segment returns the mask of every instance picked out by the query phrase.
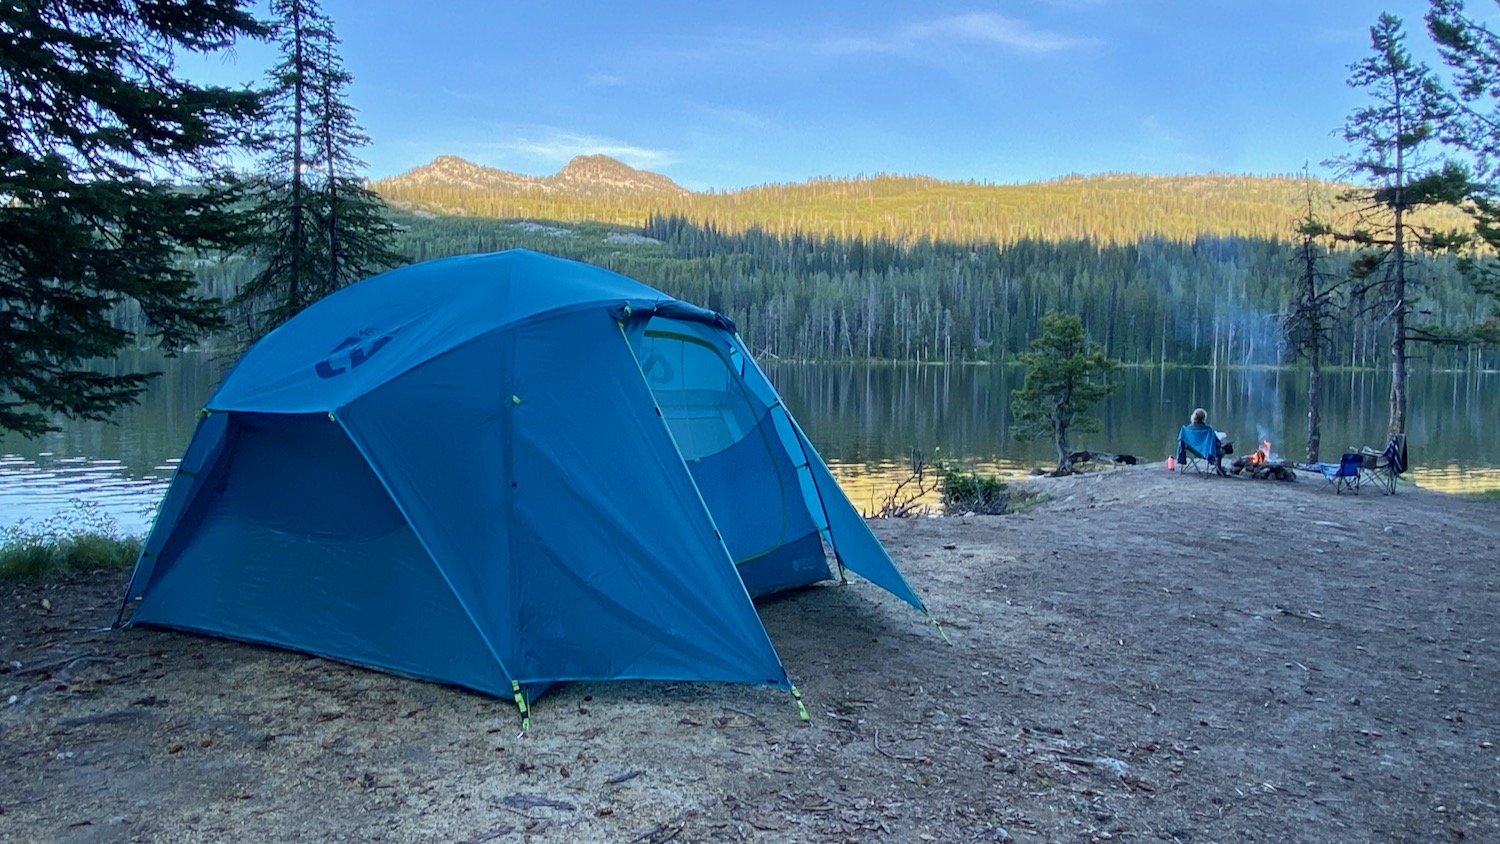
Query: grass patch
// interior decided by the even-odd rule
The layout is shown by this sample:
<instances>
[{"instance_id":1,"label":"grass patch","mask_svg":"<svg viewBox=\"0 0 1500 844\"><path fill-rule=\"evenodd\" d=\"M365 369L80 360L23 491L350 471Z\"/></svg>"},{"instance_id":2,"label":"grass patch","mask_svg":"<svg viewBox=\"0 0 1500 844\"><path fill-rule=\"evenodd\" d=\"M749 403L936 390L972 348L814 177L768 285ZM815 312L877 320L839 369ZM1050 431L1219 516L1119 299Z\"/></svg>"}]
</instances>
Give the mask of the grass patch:
<instances>
[{"instance_id":1,"label":"grass patch","mask_svg":"<svg viewBox=\"0 0 1500 844\"><path fill-rule=\"evenodd\" d=\"M1002 515L1030 508L1046 500L1046 495L1027 485L1012 487L998 476L965 469L954 463L941 459L929 463L922 452L914 450L911 456L911 474L897 482L870 511L860 513L865 518L906 518L930 515L932 498L936 497L941 502L941 512L946 515L978 514Z\"/></svg>"},{"instance_id":2,"label":"grass patch","mask_svg":"<svg viewBox=\"0 0 1500 844\"><path fill-rule=\"evenodd\" d=\"M967 471L951 465L940 463L936 466L944 513L976 513L998 515L1008 512L1011 495L1007 484L997 476L981 474L976 471Z\"/></svg>"},{"instance_id":3,"label":"grass patch","mask_svg":"<svg viewBox=\"0 0 1500 844\"><path fill-rule=\"evenodd\" d=\"M141 540L133 537L121 538L88 534L81 534L58 540L39 539L8 543L0 547L0 581L43 581L64 573L111 569L125 569L133 565L140 554Z\"/></svg>"},{"instance_id":4,"label":"grass patch","mask_svg":"<svg viewBox=\"0 0 1500 844\"><path fill-rule=\"evenodd\" d=\"M1495 489L1490 489L1474 492L1467 492L1457 493L1463 497L1481 500L1500 500L1500 488Z\"/></svg>"},{"instance_id":5,"label":"grass patch","mask_svg":"<svg viewBox=\"0 0 1500 844\"><path fill-rule=\"evenodd\" d=\"M40 581L71 572L126 569L134 564L141 551L142 542L139 538L121 536L115 520L96 506L75 501L71 511L37 522L22 522L0 531L0 581Z\"/></svg>"}]
</instances>

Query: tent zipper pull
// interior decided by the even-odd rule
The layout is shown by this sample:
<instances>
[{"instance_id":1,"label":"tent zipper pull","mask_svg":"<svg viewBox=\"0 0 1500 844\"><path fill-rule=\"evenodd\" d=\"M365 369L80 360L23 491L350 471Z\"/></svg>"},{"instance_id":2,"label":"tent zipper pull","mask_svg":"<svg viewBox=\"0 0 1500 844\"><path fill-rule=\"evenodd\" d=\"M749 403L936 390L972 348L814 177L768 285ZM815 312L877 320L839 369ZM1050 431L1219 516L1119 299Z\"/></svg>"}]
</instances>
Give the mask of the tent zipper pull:
<instances>
[{"instance_id":1,"label":"tent zipper pull","mask_svg":"<svg viewBox=\"0 0 1500 844\"><path fill-rule=\"evenodd\" d=\"M529 731L530 723L528 706L520 685L518 681L512 680L512 686L514 698L522 719L522 731Z\"/></svg>"}]
</instances>

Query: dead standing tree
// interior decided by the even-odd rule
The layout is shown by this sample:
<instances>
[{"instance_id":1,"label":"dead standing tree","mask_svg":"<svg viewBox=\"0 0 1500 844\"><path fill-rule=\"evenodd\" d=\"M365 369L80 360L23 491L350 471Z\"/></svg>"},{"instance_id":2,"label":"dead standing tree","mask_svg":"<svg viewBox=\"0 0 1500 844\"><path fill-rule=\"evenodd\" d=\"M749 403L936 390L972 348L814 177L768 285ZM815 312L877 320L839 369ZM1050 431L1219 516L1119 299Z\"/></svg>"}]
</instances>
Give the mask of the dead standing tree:
<instances>
[{"instance_id":1,"label":"dead standing tree","mask_svg":"<svg viewBox=\"0 0 1500 844\"><path fill-rule=\"evenodd\" d=\"M1328 256L1326 245L1332 234L1331 228L1320 219L1314 208L1314 189L1309 181L1306 214L1297 226L1298 240L1292 258L1299 284L1289 312L1284 315L1283 327L1289 345L1297 356L1303 358L1308 364L1306 461L1311 464L1319 461L1320 442L1321 374L1323 352L1328 346L1338 306L1337 295L1347 280L1327 271L1324 266Z\"/></svg>"}]
</instances>

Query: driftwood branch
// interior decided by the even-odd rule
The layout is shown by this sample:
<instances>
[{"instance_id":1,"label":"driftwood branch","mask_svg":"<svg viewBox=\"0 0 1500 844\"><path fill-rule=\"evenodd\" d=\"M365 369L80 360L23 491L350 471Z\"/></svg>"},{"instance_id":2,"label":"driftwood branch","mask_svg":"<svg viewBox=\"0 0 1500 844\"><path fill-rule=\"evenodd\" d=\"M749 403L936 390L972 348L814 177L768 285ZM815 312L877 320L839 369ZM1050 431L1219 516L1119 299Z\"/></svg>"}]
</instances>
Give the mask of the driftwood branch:
<instances>
[{"instance_id":1,"label":"driftwood branch","mask_svg":"<svg viewBox=\"0 0 1500 844\"><path fill-rule=\"evenodd\" d=\"M908 476L898 482L894 488L883 497L872 513L865 514L867 518L906 518L922 514L926 510L922 500L938 488L939 480L935 473L930 472L924 456L920 451L913 451L911 456L912 470Z\"/></svg>"},{"instance_id":2,"label":"driftwood branch","mask_svg":"<svg viewBox=\"0 0 1500 844\"><path fill-rule=\"evenodd\" d=\"M879 729L876 728L873 741L875 750L881 755L894 760L912 763L921 763L927 761L925 757L915 756L904 756L892 753L884 749L880 746L879 735Z\"/></svg>"}]
</instances>

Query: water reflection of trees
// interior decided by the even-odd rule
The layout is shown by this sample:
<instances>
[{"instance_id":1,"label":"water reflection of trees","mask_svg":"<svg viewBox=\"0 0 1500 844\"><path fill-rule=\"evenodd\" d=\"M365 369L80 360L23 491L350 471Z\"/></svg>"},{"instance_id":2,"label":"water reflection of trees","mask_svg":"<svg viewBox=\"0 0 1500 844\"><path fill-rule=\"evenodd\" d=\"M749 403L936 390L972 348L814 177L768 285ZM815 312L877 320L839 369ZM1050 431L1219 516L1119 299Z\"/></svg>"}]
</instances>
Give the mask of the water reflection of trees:
<instances>
[{"instance_id":1,"label":"water reflection of trees","mask_svg":"<svg viewBox=\"0 0 1500 844\"><path fill-rule=\"evenodd\" d=\"M821 453L847 477L860 468L889 474L903 471L914 447L1011 474L1049 462L1047 444L1021 444L1010 439L1009 393L1021 383L1022 370L1004 366L958 365L772 363L766 370ZM1208 408L1212 422L1248 448L1263 428L1283 453L1298 455L1304 427L1305 374L1289 369L1129 368L1122 373L1122 389L1099 406L1102 429L1077 447L1134 454L1147 461L1164 460L1176 431L1195 406ZM119 460L121 472L133 477L160 473L157 468L181 454L196 424L197 414L221 378L225 364L206 355L188 354L174 360L142 352L142 358L122 365L163 370L139 405L120 411L115 423L67 423L61 431L30 441L15 437L0 439L0 453ZM1500 415L1500 373L1417 372L1410 381L1412 476L1430 487L1500 487L1500 438L1492 428ZM1350 446L1383 445L1389 374L1363 370L1325 372L1324 452L1334 455Z\"/></svg>"},{"instance_id":2,"label":"water reflection of trees","mask_svg":"<svg viewBox=\"0 0 1500 844\"><path fill-rule=\"evenodd\" d=\"M767 367L770 376L823 455L850 477L860 465L878 476L899 473L912 449L946 454L1013 473L1050 460L1045 444L1021 444L1010 439L1009 392L1020 384L1021 370L1002 366L783 364ZM1304 433L1305 372L1277 369L1127 368L1120 392L1101 404L1102 429L1077 447L1134 454L1149 462L1164 459L1175 432L1195 406L1209 408L1211 422L1247 447L1263 438L1272 440L1280 453L1298 455ZM1490 429L1491 420L1500 419L1500 374L1427 372L1412 376L1410 432L1415 477L1434 487L1500 487L1500 439ZM1389 375L1368 370L1325 373L1324 451L1335 454L1347 448L1383 444Z\"/></svg>"}]
</instances>

